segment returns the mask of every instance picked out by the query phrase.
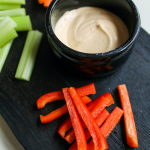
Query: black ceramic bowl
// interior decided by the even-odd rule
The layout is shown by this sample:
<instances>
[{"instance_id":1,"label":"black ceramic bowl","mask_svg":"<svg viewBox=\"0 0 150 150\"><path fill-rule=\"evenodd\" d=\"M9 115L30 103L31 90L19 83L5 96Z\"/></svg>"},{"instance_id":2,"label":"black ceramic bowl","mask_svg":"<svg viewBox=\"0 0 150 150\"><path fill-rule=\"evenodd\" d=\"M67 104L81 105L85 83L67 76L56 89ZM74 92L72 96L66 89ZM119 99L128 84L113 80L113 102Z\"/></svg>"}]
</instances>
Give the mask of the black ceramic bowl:
<instances>
[{"instance_id":1,"label":"black ceramic bowl","mask_svg":"<svg viewBox=\"0 0 150 150\"><path fill-rule=\"evenodd\" d=\"M107 75L112 73L122 66L127 60L133 49L134 44L140 30L140 16L138 11L135 5L132 1L133 0L53 0L53 2L52 2L47 10L46 17L46 28L48 36L48 38L51 48L56 56L60 59L61 63L71 71L71 70L81 75L94 77L97 76L102 76ZM120 47L108 52L92 54L79 52L72 49L63 44L56 36L54 33L54 29L56 24L58 20L66 11L74 9L81 7L85 7L83 6L101 7L100 8L106 9L110 11L118 16L123 20L127 27L129 32L129 39L122 45Z\"/></svg>"}]
</instances>

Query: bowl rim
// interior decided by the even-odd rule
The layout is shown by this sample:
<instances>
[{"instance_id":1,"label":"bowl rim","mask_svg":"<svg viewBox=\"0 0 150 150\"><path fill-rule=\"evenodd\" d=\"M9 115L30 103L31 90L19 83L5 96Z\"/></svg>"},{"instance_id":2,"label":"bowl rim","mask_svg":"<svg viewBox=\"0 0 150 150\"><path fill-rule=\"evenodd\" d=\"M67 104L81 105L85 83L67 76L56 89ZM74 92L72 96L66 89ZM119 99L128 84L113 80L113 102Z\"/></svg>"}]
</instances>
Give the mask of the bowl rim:
<instances>
[{"instance_id":1,"label":"bowl rim","mask_svg":"<svg viewBox=\"0 0 150 150\"><path fill-rule=\"evenodd\" d=\"M138 10L136 6L132 0L126 0L127 2L131 7L135 15L136 23L134 30L134 32L132 34L124 44L117 48L113 50L102 53L88 53L80 52L70 48L61 42L57 37L54 32L52 28L51 21L51 19L49 19L51 16L53 10L56 4L59 0L53 0L51 4L49 6L46 12L46 19L45 23L47 32L50 36L51 40L55 43L58 43L55 45L58 45L61 50L65 53L71 55L75 57L88 58L101 58L110 57L117 54L121 52L124 52L127 48L128 47L134 42L140 31L141 23L140 15Z\"/></svg>"}]
</instances>

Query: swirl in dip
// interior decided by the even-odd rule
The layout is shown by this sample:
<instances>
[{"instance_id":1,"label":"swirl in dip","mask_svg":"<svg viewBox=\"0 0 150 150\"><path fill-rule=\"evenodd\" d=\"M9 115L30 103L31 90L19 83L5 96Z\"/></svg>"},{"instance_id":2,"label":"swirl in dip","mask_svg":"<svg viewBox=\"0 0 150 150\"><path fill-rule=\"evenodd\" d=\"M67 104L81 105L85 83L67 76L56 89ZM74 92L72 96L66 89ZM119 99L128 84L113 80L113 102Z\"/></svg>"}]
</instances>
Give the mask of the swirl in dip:
<instances>
[{"instance_id":1,"label":"swirl in dip","mask_svg":"<svg viewBox=\"0 0 150 150\"><path fill-rule=\"evenodd\" d=\"M63 16L59 19L55 27L55 33L59 40L67 46L77 51L78 51L86 53L101 53L109 51L119 47L120 46L126 42L129 36L128 30L126 26L122 20L119 17L112 13L106 10L100 8L92 7L82 7L77 9L65 12Z\"/></svg>"}]
</instances>

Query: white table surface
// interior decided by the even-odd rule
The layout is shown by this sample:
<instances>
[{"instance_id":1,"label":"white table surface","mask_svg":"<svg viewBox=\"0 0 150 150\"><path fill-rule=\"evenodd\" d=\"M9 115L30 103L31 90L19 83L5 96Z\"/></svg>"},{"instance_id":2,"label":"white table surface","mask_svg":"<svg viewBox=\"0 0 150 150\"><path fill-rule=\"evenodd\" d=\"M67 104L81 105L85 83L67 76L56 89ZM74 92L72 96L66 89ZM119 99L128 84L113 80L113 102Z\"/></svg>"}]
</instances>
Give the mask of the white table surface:
<instances>
[{"instance_id":1,"label":"white table surface","mask_svg":"<svg viewBox=\"0 0 150 150\"><path fill-rule=\"evenodd\" d=\"M0 114L0 150L24 150L24 149L20 143L18 141L10 129L5 121ZM133 0L134 2L137 6L139 10L141 17L141 24L144 29L150 34L150 18L149 20L150 16L150 0Z\"/></svg>"}]
</instances>

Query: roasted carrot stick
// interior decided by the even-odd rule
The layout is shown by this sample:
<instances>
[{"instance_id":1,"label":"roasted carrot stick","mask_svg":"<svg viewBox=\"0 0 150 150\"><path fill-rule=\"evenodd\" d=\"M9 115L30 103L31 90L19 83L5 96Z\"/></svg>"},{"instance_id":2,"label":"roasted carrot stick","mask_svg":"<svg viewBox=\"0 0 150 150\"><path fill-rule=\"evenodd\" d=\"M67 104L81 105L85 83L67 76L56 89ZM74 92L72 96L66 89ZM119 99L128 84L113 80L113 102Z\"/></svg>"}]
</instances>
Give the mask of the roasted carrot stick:
<instances>
[{"instance_id":1,"label":"roasted carrot stick","mask_svg":"<svg viewBox=\"0 0 150 150\"><path fill-rule=\"evenodd\" d=\"M122 107L124 111L124 120L125 128L127 143L130 147L138 147L138 140L136 128L134 118L132 109L129 97L126 86L124 83L123 85L119 85L118 88L117 86L121 102Z\"/></svg>"},{"instance_id":2,"label":"roasted carrot stick","mask_svg":"<svg viewBox=\"0 0 150 150\"><path fill-rule=\"evenodd\" d=\"M107 105L109 106L109 105L114 103L114 101L110 93L109 94L107 93L99 97L87 105L88 110L90 111L94 118L96 118ZM72 125L71 124L71 120L70 122L68 117L67 121L66 121L59 127L58 132L62 138L65 138L66 138L67 141L67 137L68 135L68 137L72 135L70 134L74 134L72 133L73 131L73 129L68 132L66 136L66 137L65 136L66 132L70 129L71 129ZM68 139L68 141L70 144L71 142L70 140L70 143ZM83 121L82 122L83 124Z\"/></svg>"},{"instance_id":3,"label":"roasted carrot stick","mask_svg":"<svg viewBox=\"0 0 150 150\"><path fill-rule=\"evenodd\" d=\"M88 150L87 145L86 139L83 128L82 127L80 120L79 115L75 106L74 102L71 97L69 92L68 88L63 88L62 90L65 98L66 104L68 109L72 124L75 134L76 137L78 150Z\"/></svg>"},{"instance_id":4,"label":"roasted carrot stick","mask_svg":"<svg viewBox=\"0 0 150 150\"><path fill-rule=\"evenodd\" d=\"M95 120L99 127L100 127L110 114L109 113L105 108L101 113ZM69 149L70 150L77 150L77 143L76 140L71 146ZM87 128L85 131L86 140L89 140L91 136ZM73 139L75 140L75 138Z\"/></svg>"},{"instance_id":5,"label":"roasted carrot stick","mask_svg":"<svg viewBox=\"0 0 150 150\"><path fill-rule=\"evenodd\" d=\"M47 115L46 116L40 115L40 119L42 123L47 123L51 122L60 117L66 113L68 112L68 110L66 104L65 105L55 110ZM91 102L92 101L89 97L85 96L83 96L82 99L85 104L87 104Z\"/></svg>"},{"instance_id":6,"label":"roasted carrot stick","mask_svg":"<svg viewBox=\"0 0 150 150\"><path fill-rule=\"evenodd\" d=\"M64 99L64 95L63 95L62 91L57 91L55 92L51 92L44 95L39 98L36 103L37 104L37 108L39 109L43 108L46 104L51 102ZM96 92L95 88L94 83L91 83L91 84L78 88L77 87L77 92L78 92L80 96L84 96L92 94L95 94Z\"/></svg>"},{"instance_id":7,"label":"roasted carrot stick","mask_svg":"<svg viewBox=\"0 0 150 150\"><path fill-rule=\"evenodd\" d=\"M120 120L123 114L123 110L119 109L121 108L116 107L115 108L106 120L100 129L105 138L107 138L112 131L118 123ZM88 150L93 150L94 146L93 140L91 140L88 145ZM86 136L87 138L87 133Z\"/></svg>"},{"instance_id":8,"label":"roasted carrot stick","mask_svg":"<svg viewBox=\"0 0 150 150\"><path fill-rule=\"evenodd\" d=\"M94 150L103 150L108 148L108 146L106 140L103 135L99 129L99 128L93 117L89 111L86 106L83 102L81 98L77 92L75 88L71 87L70 89L69 87L69 92L78 111L82 119L86 125L93 139L94 145Z\"/></svg>"}]
</instances>

